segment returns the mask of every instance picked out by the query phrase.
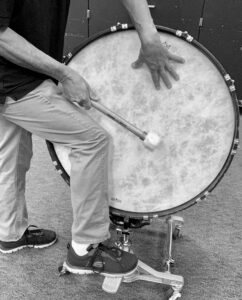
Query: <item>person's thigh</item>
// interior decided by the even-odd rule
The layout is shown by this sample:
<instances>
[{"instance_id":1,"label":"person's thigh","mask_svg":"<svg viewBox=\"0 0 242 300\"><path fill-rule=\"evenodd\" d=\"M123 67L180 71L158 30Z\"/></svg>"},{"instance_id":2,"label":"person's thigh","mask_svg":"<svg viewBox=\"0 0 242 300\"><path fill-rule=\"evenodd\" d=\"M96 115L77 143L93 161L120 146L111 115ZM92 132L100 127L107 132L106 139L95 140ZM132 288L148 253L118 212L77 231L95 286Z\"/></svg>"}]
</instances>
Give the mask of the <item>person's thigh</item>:
<instances>
[{"instance_id":1,"label":"person's thigh","mask_svg":"<svg viewBox=\"0 0 242 300\"><path fill-rule=\"evenodd\" d=\"M1 112L4 117L11 122L43 138L55 143L60 143L69 146L74 147L76 142L81 140L84 141L95 140L98 135L106 133L94 120L90 118L84 109L76 107L77 106L65 99L61 90L51 80L47 80L41 84L41 85L18 101L15 101L8 96L4 107Z\"/></svg>"}]
</instances>

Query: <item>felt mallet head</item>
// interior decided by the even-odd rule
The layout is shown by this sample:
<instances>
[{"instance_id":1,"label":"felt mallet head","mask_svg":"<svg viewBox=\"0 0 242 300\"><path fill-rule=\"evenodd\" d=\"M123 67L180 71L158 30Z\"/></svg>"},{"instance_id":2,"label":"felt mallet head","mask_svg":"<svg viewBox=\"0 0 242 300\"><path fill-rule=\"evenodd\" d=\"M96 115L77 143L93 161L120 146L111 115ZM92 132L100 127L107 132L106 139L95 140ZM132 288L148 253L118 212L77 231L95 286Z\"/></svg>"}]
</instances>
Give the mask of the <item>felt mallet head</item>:
<instances>
[{"instance_id":1,"label":"felt mallet head","mask_svg":"<svg viewBox=\"0 0 242 300\"><path fill-rule=\"evenodd\" d=\"M148 132L146 135L146 136L143 142L144 142L145 147L146 147L151 150L153 150L159 145L161 140L159 136L159 135L154 132Z\"/></svg>"}]
</instances>

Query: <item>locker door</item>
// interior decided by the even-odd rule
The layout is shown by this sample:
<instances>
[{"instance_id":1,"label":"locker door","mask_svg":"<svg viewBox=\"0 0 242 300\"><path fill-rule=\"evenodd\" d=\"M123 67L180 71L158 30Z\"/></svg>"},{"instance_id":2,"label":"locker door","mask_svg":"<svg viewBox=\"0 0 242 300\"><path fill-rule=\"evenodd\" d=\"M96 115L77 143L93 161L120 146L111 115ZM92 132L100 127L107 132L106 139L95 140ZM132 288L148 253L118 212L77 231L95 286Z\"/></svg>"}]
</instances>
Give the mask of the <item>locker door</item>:
<instances>
[{"instance_id":1,"label":"locker door","mask_svg":"<svg viewBox=\"0 0 242 300\"><path fill-rule=\"evenodd\" d=\"M148 0L148 2L152 16L156 25L160 25L176 29L186 30L195 37L198 37L199 22L202 12L204 0ZM89 31L90 35L110 27L118 22L125 23L131 23L126 11L119 0L89 0L90 17L89 24Z\"/></svg>"},{"instance_id":2,"label":"locker door","mask_svg":"<svg viewBox=\"0 0 242 300\"><path fill-rule=\"evenodd\" d=\"M131 21L127 14L126 10L125 9L119 0L89 0L90 17L89 24L89 36L91 36L96 33L111 27L112 26L117 24L118 22L123 23L131 23Z\"/></svg>"},{"instance_id":3,"label":"locker door","mask_svg":"<svg viewBox=\"0 0 242 300\"><path fill-rule=\"evenodd\" d=\"M88 23L87 16L88 4L88 0L71 0L70 3L70 8L69 13L66 30L65 37L64 54L66 54L71 51L73 50L73 48L80 44L80 43L83 39L88 37Z\"/></svg>"},{"instance_id":4,"label":"locker door","mask_svg":"<svg viewBox=\"0 0 242 300\"><path fill-rule=\"evenodd\" d=\"M233 79L235 80L238 98L242 100L242 21L241 17L242 7L242 0L206 0L203 18L203 24L200 35L199 41L207 47L219 60Z\"/></svg>"},{"instance_id":5,"label":"locker door","mask_svg":"<svg viewBox=\"0 0 242 300\"><path fill-rule=\"evenodd\" d=\"M150 8L155 24L164 26L185 31L185 30L189 32L194 38L198 38L199 26L199 21L201 17L204 3L204 0L195 0L197 1L191 0L148 0Z\"/></svg>"}]
</instances>

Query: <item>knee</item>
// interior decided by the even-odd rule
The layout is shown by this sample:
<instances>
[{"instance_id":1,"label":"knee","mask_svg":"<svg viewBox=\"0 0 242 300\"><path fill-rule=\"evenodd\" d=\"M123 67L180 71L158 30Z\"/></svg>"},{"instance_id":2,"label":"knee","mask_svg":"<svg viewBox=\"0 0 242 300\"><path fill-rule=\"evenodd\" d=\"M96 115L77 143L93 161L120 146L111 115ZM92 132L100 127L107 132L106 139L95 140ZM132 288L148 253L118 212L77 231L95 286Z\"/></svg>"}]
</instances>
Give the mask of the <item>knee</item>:
<instances>
[{"instance_id":1,"label":"knee","mask_svg":"<svg viewBox=\"0 0 242 300\"><path fill-rule=\"evenodd\" d=\"M96 142L101 146L105 148L108 148L109 144L111 140L111 136L110 135L105 129L102 128L101 127L97 136Z\"/></svg>"},{"instance_id":2,"label":"knee","mask_svg":"<svg viewBox=\"0 0 242 300\"><path fill-rule=\"evenodd\" d=\"M72 148L77 149L83 151L87 150L88 151L92 151L96 152L97 151L104 150L104 151L108 150L110 141L111 141L111 137L107 131L101 127L95 127L94 130L90 130L84 137L82 135L78 136L78 139L72 144Z\"/></svg>"}]
</instances>

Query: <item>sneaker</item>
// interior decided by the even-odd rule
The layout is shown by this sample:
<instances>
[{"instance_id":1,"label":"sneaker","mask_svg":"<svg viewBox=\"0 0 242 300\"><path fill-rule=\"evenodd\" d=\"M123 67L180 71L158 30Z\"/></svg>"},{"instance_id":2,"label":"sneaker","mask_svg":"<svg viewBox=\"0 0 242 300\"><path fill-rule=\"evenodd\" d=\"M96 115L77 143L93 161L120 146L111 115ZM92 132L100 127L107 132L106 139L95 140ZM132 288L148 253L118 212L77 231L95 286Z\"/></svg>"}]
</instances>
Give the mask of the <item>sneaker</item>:
<instances>
[{"instance_id":1,"label":"sneaker","mask_svg":"<svg viewBox=\"0 0 242 300\"><path fill-rule=\"evenodd\" d=\"M69 251L68 249L67 259L63 266L65 269L71 273L78 274L87 274L98 273L105 276L112 277L121 277L132 274L136 269L138 264L138 260L135 255L122 250L117 247L110 247L100 243L97 246L91 245L87 248L88 253L83 256L78 256L73 249L71 245L68 245Z\"/></svg>"},{"instance_id":2,"label":"sneaker","mask_svg":"<svg viewBox=\"0 0 242 300\"><path fill-rule=\"evenodd\" d=\"M50 230L40 229L34 225L30 225L26 230L23 235L19 240L11 242L8 242L0 241L0 252L5 253L12 253L24 248L28 247L31 248L43 248L48 247L54 244L57 240L56 233Z\"/></svg>"}]
</instances>

